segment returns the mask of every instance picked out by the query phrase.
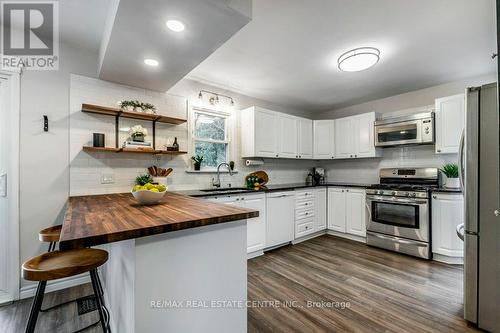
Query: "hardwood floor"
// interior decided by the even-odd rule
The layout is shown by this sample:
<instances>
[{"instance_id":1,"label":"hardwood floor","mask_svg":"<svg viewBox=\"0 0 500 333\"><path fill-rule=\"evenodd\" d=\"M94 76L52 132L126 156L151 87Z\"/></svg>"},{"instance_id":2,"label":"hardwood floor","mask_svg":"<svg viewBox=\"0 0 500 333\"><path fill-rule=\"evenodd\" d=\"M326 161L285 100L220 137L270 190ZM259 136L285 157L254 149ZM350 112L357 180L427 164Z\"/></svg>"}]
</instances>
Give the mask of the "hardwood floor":
<instances>
[{"instance_id":1,"label":"hardwood floor","mask_svg":"<svg viewBox=\"0 0 500 333\"><path fill-rule=\"evenodd\" d=\"M477 330L468 326L462 315L462 268L414 258L374 248L352 241L326 235L292 246L288 246L265 254L248 262L248 300L254 302L279 300L279 305L262 304L248 309L248 332L472 332Z\"/></svg>"},{"instance_id":2,"label":"hardwood floor","mask_svg":"<svg viewBox=\"0 0 500 333\"><path fill-rule=\"evenodd\" d=\"M322 236L299 244L275 250L248 261L248 300L259 305L248 308L248 332L476 332L462 318L462 268L414 258L370 247L363 244L332 236ZM76 304L72 303L55 311L40 314L36 332L72 332L97 320L98 316L95 311L81 316L77 315ZM0 333L23 332L32 300L26 299L0 308ZM63 291L46 294L44 306L93 293L88 284ZM100 327L96 326L86 332L101 332Z\"/></svg>"}]
</instances>

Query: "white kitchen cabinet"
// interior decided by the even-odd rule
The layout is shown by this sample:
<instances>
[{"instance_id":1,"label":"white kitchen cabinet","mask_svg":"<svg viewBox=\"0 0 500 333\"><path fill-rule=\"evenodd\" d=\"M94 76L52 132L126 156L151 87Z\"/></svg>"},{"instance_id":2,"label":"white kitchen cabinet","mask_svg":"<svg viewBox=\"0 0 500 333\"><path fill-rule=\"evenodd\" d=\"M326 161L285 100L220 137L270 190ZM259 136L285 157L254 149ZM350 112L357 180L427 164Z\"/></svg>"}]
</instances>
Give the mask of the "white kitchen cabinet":
<instances>
[{"instance_id":1,"label":"white kitchen cabinet","mask_svg":"<svg viewBox=\"0 0 500 333\"><path fill-rule=\"evenodd\" d=\"M298 144L297 142L298 150L298 157L302 159L313 159L313 121L309 119L302 118L298 118Z\"/></svg>"},{"instance_id":2,"label":"white kitchen cabinet","mask_svg":"<svg viewBox=\"0 0 500 333\"><path fill-rule=\"evenodd\" d=\"M463 94L446 97L435 99L435 106L436 122L435 126L436 132L436 142L435 149L436 153L458 153L459 145L462 132L464 128L465 120L465 95Z\"/></svg>"},{"instance_id":3,"label":"white kitchen cabinet","mask_svg":"<svg viewBox=\"0 0 500 333\"><path fill-rule=\"evenodd\" d=\"M247 219L247 253L252 253L263 250L265 246L266 236L266 198L264 193L260 193L256 194L234 195L227 195L211 197L206 197L207 200L219 203L234 205L245 208L252 209L259 211L259 217Z\"/></svg>"},{"instance_id":4,"label":"white kitchen cabinet","mask_svg":"<svg viewBox=\"0 0 500 333\"><path fill-rule=\"evenodd\" d=\"M298 121L297 117L292 116L278 113L279 129L279 157L284 158L298 158Z\"/></svg>"},{"instance_id":5,"label":"white kitchen cabinet","mask_svg":"<svg viewBox=\"0 0 500 333\"><path fill-rule=\"evenodd\" d=\"M381 156L381 150L374 145L374 123L377 117L376 112L370 112L364 114L336 119L335 122L335 159L357 158L376 157Z\"/></svg>"},{"instance_id":6,"label":"white kitchen cabinet","mask_svg":"<svg viewBox=\"0 0 500 333\"><path fill-rule=\"evenodd\" d=\"M313 144L314 147L313 158L318 160L323 159L333 159L335 154L335 120L315 120L313 123L314 143Z\"/></svg>"},{"instance_id":7,"label":"white kitchen cabinet","mask_svg":"<svg viewBox=\"0 0 500 333\"><path fill-rule=\"evenodd\" d=\"M270 248L289 243L294 239L295 211L295 193L292 191L286 191L282 192L274 192L266 193L267 208L266 211L266 248Z\"/></svg>"},{"instance_id":8,"label":"white kitchen cabinet","mask_svg":"<svg viewBox=\"0 0 500 333\"><path fill-rule=\"evenodd\" d=\"M366 237L366 217L367 217L365 205L366 195L365 189L351 188L339 188L335 187L328 189L328 229L343 233L354 235L362 237Z\"/></svg>"},{"instance_id":9,"label":"white kitchen cabinet","mask_svg":"<svg viewBox=\"0 0 500 333\"><path fill-rule=\"evenodd\" d=\"M463 196L459 194L434 193L432 197L432 250L434 259L450 263L461 263L463 256L463 241L459 239L456 233L456 229L457 225L464 223L464 209Z\"/></svg>"},{"instance_id":10,"label":"white kitchen cabinet","mask_svg":"<svg viewBox=\"0 0 500 333\"><path fill-rule=\"evenodd\" d=\"M314 189L306 189L304 190L299 190L295 192L295 239L297 239L306 236L315 232L315 193Z\"/></svg>"},{"instance_id":11,"label":"white kitchen cabinet","mask_svg":"<svg viewBox=\"0 0 500 333\"><path fill-rule=\"evenodd\" d=\"M315 231L321 231L327 228L327 187L322 187L314 190L314 209Z\"/></svg>"},{"instance_id":12,"label":"white kitchen cabinet","mask_svg":"<svg viewBox=\"0 0 500 333\"><path fill-rule=\"evenodd\" d=\"M344 233L346 232L346 193L344 188L339 188L336 187L332 188L328 188L328 229Z\"/></svg>"},{"instance_id":13,"label":"white kitchen cabinet","mask_svg":"<svg viewBox=\"0 0 500 333\"><path fill-rule=\"evenodd\" d=\"M269 157L274 158L279 157L279 128L280 124L277 113L273 111L258 107L251 107L241 111L240 121L241 135L241 153L242 157Z\"/></svg>"}]
</instances>

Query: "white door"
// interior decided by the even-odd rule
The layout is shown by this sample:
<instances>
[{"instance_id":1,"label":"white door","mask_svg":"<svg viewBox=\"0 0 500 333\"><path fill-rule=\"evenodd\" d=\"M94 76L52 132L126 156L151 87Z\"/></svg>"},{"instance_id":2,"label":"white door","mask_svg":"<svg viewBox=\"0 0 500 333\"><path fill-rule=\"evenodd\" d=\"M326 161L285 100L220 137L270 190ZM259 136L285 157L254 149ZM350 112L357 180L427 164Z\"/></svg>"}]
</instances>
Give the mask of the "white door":
<instances>
[{"instance_id":1,"label":"white door","mask_svg":"<svg viewBox=\"0 0 500 333\"><path fill-rule=\"evenodd\" d=\"M347 233L359 236L366 237L366 221L365 194L365 190L359 189L354 189L346 189L346 231Z\"/></svg>"},{"instance_id":2,"label":"white door","mask_svg":"<svg viewBox=\"0 0 500 333\"><path fill-rule=\"evenodd\" d=\"M346 118L335 119L335 158L353 158L355 149L354 144L355 144L354 139L354 126L353 117L346 117Z\"/></svg>"},{"instance_id":3,"label":"white door","mask_svg":"<svg viewBox=\"0 0 500 333\"><path fill-rule=\"evenodd\" d=\"M263 110L255 108L255 113L255 151L255 155L259 157L278 157L278 118L276 113L271 111ZM241 124L241 126L245 126L245 124Z\"/></svg>"},{"instance_id":4,"label":"white door","mask_svg":"<svg viewBox=\"0 0 500 333\"><path fill-rule=\"evenodd\" d=\"M435 99L436 117L436 146L435 144L436 153L458 153L459 145L462 132L464 128L465 120L465 99L464 94Z\"/></svg>"},{"instance_id":5,"label":"white door","mask_svg":"<svg viewBox=\"0 0 500 333\"><path fill-rule=\"evenodd\" d=\"M315 231L319 231L327 229L327 189L324 187L315 190L314 202L314 206L315 214L314 212L315 227Z\"/></svg>"},{"instance_id":6,"label":"white door","mask_svg":"<svg viewBox=\"0 0 500 333\"><path fill-rule=\"evenodd\" d=\"M306 159L313 159L313 121L308 119L299 118L298 122L299 126L298 137L298 152L299 158Z\"/></svg>"},{"instance_id":7,"label":"white door","mask_svg":"<svg viewBox=\"0 0 500 333\"><path fill-rule=\"evenodd\" d=\"M0 304L11 301L18 298L19 294L19 250L18 215L19 211L18 194L19 146L19 76L17 75L0 73Z\"/></svg>"},{"instance_id":8,"label":"white door","mask_svg":"<svg viewBox=\"0 0 500 333\"><path fill-rule=\"evenodd\" d=\"M298 139L298 121L296 117L282 114L278 114L279 130L279 158L298 158L298 149L297 145ZM273 130L276 131L276 128Z\"/></svg>"},{"instance_id":9,"label":"white door","mask_svg":"<svg viewBox=\"0 0 500 333\"><path fill-rule=\"evenodd\" d=\"M247 220L247 253L255 252L256 251L261 250L265 247L266 227L266 202L264 194L260 194L256 195L252 195L242 196L240 203L243 203L243 207L259 211L259 217L253 218Z\"/></svg>"},{"instance_id":10,"label":"white door","mask_svg":"<svg viewBox=\"0 0 500 333\"><path fill-rule=\"evenodd\" d=\"M334 159L334 143L335 139L334 135L335 125L335 120L315 120L314 123L314 159Z\"/></svg>"},{"instance_id":11,"label":"white door","mask_svg":"<svg viewBox=\"0 0 500 333\"><path fill-rule=\"evenodd\" d=\"M457 237L456 230L457 225L464 223L463 208L464 210L463 196L459 194L438 194L433 195L432 204L432 252L445 256L454 257L463 257L463 242Z\"/></svg>"},{"instance_id":12,"label":"white door","mask_svg":"<svg viewBox=\"0 0 500 333\"><path fill-rule=\"evenodd\" d=\"M346 194L345 189L339 188L328 188L328 229L336 231L346 233Z\"/></svg>"},{"instance_id":13,"label":"white door","mask_svg":"<svg viewBox=\"0 0 500 333\"><path fill-rule=\"evenodd\" d=\"M357 152L355 153L355 157L374 157L376 154L374 143L374 130L375 112L369 113L357 116L356 123L356 128L355 130L357 142L356 143Z\"/></svg>"}]
</instances>

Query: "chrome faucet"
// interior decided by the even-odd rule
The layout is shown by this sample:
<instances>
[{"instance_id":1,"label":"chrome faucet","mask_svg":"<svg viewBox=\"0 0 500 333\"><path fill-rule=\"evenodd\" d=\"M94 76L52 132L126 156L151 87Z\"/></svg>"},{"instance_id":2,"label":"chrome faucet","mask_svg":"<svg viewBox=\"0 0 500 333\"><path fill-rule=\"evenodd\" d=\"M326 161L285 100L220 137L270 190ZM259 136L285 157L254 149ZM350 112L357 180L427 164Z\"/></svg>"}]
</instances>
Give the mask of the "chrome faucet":
<instances>
[{"instance_id":1,"label":"chrome faucet","mask_svg":"<svg viewBox=\"0 0 500 333\"><path fill-rule=\"evenodd\" d=\"M234 175L228 163L224 162L222 163L220 163L217 168L217 179L213 178L212 179L212 186L219 188L221 187L220 176L220 167L222 166L226 166L229 172L230 176Z\"/></svg>"}]
</instances>

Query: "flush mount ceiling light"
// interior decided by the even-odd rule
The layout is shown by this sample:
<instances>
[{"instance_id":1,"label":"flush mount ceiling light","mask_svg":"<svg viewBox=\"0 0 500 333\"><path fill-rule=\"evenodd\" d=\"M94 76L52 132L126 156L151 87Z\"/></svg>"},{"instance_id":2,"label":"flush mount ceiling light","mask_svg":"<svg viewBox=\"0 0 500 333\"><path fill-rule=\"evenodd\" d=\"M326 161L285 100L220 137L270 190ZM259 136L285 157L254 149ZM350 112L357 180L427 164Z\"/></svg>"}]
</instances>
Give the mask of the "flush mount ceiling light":
<instances>
[{"instance_id":1,"label":"flush mount ceiling light","mask_svg":"<svg viewBox=\"0 0 500 333\"><path fill-rule=\"evenodd\" d=\"M171 30L175 32L181 32L185 29L185 25L181 21L175 20L167 20L166 22L166 26Z\"/></svg>"},{"instance_id":2,"label":"flush mount ceiling light","mask_svg":"<svg viewBox=\"0 0 500 333\"><path fill-rule=\"evenodd\" d=\"M160 64L159 63L157 60L148 58L146 59L144 59L144 63L149 66L156 67Z\"/></svg>"},{"instance_id":3,"label":"flush mount ceiling light","mask_svg":"<svg viewBox=\"0 0 500 333\"><path fill-rule=\"evenodd\" d=\"M361 47L346 52L341 55L338 59L338 68L342 71L348 72L352 72L361 71L369 68L375 65L379 60L380 56L380 52L377 48L369 47Z\"/></svg>"}]
</instances>

